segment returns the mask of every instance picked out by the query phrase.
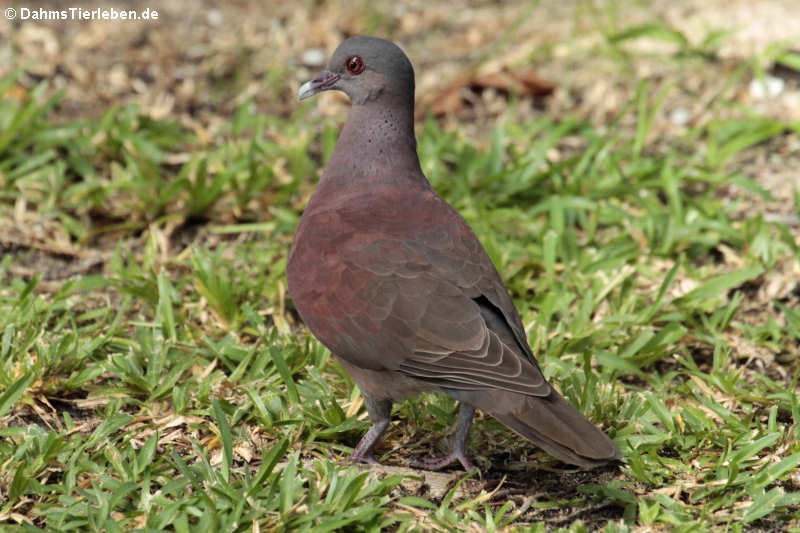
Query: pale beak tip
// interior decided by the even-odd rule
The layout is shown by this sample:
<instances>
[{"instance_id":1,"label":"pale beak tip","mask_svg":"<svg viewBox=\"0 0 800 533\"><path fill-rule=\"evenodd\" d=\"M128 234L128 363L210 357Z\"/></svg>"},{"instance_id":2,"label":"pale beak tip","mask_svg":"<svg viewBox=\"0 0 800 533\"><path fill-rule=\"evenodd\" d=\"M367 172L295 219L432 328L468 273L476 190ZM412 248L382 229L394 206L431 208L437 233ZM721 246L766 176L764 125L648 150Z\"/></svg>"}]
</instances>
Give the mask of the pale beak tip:
<instances>
[{"instance_id":1,"label":"pale beak tip","mask_svg":"<svg viewBox=\"0 0 800 533\"><path fill-rule=\"evenodd\" d=\"M314 95L315 93L313 86L311 81L307 81L301 85L298 91L297 96L298 100L301 101Z\"/></svg>"}]
</instances>

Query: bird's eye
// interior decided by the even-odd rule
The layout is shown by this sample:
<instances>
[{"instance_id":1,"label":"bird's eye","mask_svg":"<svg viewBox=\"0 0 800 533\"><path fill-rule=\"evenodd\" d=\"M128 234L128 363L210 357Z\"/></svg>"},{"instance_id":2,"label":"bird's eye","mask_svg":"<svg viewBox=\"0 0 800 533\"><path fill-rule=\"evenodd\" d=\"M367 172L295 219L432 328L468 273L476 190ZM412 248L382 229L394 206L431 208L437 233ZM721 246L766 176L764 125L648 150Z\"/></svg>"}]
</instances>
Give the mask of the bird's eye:
<instances>
[{"instance_id":1,"label":"bird's eye","mask_svg":"<svg viewBox=\"0 0 800 533\"><path fill-rule=\"evenodd\" d=\"M346 68L350 73L355 75L360 74L363 70L365 66L363 60L358 56L352 56L348 58L345 64Z\"/></svg>"}]
</instances>

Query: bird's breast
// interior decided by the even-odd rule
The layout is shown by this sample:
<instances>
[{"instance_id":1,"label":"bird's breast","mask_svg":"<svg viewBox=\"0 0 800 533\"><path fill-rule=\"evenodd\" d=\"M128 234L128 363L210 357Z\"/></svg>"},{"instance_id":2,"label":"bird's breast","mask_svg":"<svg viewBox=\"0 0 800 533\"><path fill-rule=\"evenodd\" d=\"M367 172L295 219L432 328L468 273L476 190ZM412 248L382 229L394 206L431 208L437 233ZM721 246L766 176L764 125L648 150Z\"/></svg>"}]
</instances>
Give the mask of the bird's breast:
<instances>
[{"instance_id":1,"label":"bird's breast","mask_svg":"<svg viewBox=\"0 0 800 533\"><path fill-rule=\"evenodd\" d=\"M395 339L395 345L410 344L413 334L408 325L401 328L388 315L398 294L407 289L424 290L424 281L417 284L410 282L433 268L423 249L428 240L430 245L447 247L445 236L440 236L436 229L449 221L432 219L433 208L438 204L437 198L426 190L416 194L391 194L392 190L352 197L344 202L333 196L319 195L325 189L319 188L299 224L287 265L287 277L290 296L303 321L314 335L336 354L356 360L366 350L378 351L378 347L370 344L401 336L401 340Z\"/></svg>"}]
</instances>

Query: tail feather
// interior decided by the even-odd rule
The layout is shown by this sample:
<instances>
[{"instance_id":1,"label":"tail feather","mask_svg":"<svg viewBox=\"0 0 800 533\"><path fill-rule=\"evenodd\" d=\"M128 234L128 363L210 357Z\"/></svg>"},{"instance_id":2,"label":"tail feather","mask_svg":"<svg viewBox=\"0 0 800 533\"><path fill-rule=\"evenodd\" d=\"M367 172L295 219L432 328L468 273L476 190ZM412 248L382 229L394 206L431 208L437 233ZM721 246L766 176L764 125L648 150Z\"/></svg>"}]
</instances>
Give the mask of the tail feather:
<instances>
[{"instance_id":1,"label":"tail feather","mask_svg":"<svg viewBox=\"0 0 800 533\"><path fill-rule=\"evenodd\" d=\"M451 395L468 404L483 410L516 432L558 459L568 463L587 467L596 466L623 458L620 449L610 438L554 390L546 397L530 396L503 390L464 392Z\"/></svg>"},{"instance_id":2,"label":"tail feather","mask_svg":"<svg viewBox=\"0 0 800 533\"><path fill-rule=\"evenodd\" d=\"M555 391L549 398L525 397L524 408L511 413L489 413L501 422L555 457L567 463L583 466L595 466L623 458L620 449L607 435L588 420Z\"/></svg>"}]
</instances>

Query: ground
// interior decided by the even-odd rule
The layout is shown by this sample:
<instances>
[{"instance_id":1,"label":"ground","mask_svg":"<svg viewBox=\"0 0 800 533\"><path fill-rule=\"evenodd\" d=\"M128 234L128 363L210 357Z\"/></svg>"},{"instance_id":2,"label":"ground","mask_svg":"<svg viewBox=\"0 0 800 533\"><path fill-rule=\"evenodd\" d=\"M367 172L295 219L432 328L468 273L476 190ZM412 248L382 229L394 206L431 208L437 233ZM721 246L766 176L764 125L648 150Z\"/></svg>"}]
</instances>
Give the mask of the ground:
<instances>
[{"instance_id":1,"label":"ground","mask_svg":"<svg viewBox=\"0 0 800 533\"><path fill-rule=\"evenodd\" d=\"M706 529L791 530L800 528L800 406L795 395L800 363L800 38L793 0L490 2L239 2L127 2L125 8L159 10L158 20L127 22L0 19L0 524L22 530L370 530ZM380 449L385 468L350 468L345 460L369 422L356 387L303 326L285 292L284 265L292 234L347 113L347 98L330 93L299 104L294 95L344 37L364 32L399 42L416 68L419 150L424 170L438 191L468 218L507 281L544 371L563 393L622 446L624 463L580 472L552 460L485 415L477 418L469 448L483 475L464 479L459 468L436 474L407 468L409 460L445 448L456 410L452 401L431 395L400 404ZM35 6L58 12L71 4L51 0Z\"/></svg>"}]
</instances>

